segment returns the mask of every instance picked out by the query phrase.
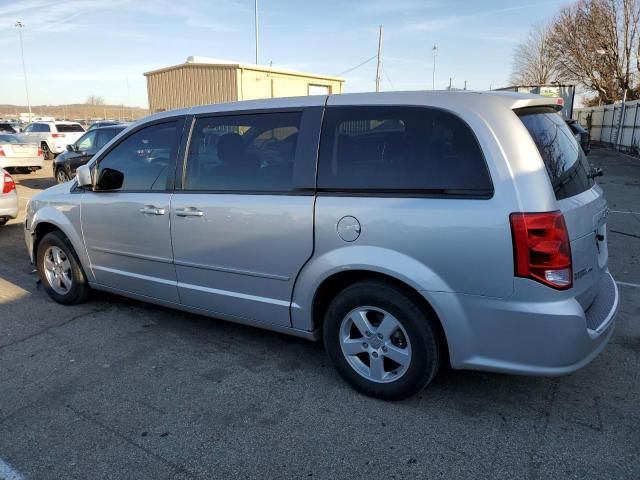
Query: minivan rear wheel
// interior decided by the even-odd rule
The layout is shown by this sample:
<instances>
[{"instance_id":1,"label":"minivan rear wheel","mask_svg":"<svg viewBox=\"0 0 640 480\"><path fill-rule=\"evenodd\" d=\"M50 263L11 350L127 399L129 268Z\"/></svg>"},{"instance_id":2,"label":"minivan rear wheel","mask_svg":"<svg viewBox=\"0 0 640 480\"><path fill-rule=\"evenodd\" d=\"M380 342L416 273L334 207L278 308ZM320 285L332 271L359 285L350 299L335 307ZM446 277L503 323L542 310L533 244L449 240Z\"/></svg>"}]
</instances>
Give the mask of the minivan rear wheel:
<instances>
[{"instance_id":1,"label":"minivan rear wheel","mask_svg":"<svg viewBox=\"0 0 640 480\"><path fill-rule=\"evenodd\" d=\"M423 389L434 377L439 369L441 355L434 317L403 290L387 283L376 281L363 281L350 286L336 296L327 309L323 325L323 337L325 349L335 367L344 379L359 391L371 396L386 399L400 399L408 397Z\"/></svg>"},{"instance_id":2,"label":"minivan rear wheel","mask_svg":"<svg viewBox=\"0 0 640 480\"><path fill-rule=\"evenodd\" d=\"M89 289L86 278L75 253L68 239L61 232L55 231L45 235L39 243L37 251L37 269L41 280L49 296L58 303L69 305L78 304L85 300L89 293Z\"/></svg>"}]
</instances>

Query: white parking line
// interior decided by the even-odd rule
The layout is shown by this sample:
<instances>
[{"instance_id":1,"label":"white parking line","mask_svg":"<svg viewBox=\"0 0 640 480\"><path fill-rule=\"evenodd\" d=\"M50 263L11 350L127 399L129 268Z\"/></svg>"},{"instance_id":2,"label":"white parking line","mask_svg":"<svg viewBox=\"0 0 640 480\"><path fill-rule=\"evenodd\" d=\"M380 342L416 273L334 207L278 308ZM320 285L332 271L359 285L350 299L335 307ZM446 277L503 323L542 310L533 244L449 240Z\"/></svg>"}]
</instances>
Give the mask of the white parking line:
<instances>
[{"instance_id":1,"label":"white parking line","mask_svg":"<svg viewBox=\"0 0 640 480\"><path fill-rule=\"evenodd\" d=\"M640 212L628 211L622 211L614 210L610 210L611 213L623 214L627 214L640 215Z\"/></svg>"},{"instance_id":2,"label":"white parking line","mask_svg":"<svg viewBox=\"0 0 640 480\"><path fill-rule=\"evenodd\" d=\"M24 477L1 459L0 460L0 480L24 480Z\"/></svg>"},{"instance_id":3,"label":"white parking line","mask_svg":"<svg viewBox=\"0 0 640 480\"><path fill-rule=\"evenodd\" d=\"M626 282L620 281L616 281L617 284L622 286L626 286L636 288L640 288L640 284Z\"/></svg>"}]
</instances>

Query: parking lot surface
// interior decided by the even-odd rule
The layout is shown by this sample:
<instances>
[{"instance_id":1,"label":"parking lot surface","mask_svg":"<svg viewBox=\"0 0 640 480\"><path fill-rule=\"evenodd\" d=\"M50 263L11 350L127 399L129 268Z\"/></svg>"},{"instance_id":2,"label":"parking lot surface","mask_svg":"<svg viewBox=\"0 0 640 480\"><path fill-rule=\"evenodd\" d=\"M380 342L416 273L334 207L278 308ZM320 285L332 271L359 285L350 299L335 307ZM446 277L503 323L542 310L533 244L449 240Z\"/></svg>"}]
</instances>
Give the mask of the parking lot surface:
<instances>
[{"instance_id":1,"label":"parking lot surface","mask_svg":"<svg viewBox=\"0 0 640 480\"><path fill-rule=\"evenodd\" d=\"M640 160L606 150L594 148L589 160L606 171L600 180L612 211L609 220L610 269L619 284L621 303L616 330L609 346L588 366L574 374L558 378L539 378L444 370L430 387L409 401L391 403L364 397L347 386L330 366L320 344L98 293L90 302L70 308L53 303L38 285L23 242L22 217L0 228L0 478L62 479L349 478L483 478L500 479L593 478L640 479L640 184ZM30 196L53 184L49 161L43 173L16 176L22 209Z\"/></svg>"}]
</instances>

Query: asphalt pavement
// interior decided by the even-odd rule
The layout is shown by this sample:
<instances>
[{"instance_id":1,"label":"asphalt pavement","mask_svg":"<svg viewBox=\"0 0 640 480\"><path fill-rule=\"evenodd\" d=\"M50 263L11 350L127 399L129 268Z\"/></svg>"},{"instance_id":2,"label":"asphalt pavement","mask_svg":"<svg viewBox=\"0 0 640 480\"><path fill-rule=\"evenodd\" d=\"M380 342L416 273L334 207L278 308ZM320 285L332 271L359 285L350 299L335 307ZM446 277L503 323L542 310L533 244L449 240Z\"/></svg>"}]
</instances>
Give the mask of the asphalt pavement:
<instances>
[{"instance_id":1,"label":"asphalt pavement","mask_svg":"<svg viewBox=\"0 0 640 480\"><path fill-rule=\"evenodd\" d=\"M88 303L70 308L53 303L38 285L24 245L21 217L0 228L0 479L63 479L356 478L501 479L595 478L640 479L640 160L603 149L593 149L589 160L604 169L603 184L612 212L609 218L610 268L620 287L621 305L615 335L603 353L584 369L561 378L540 378L444 370L422 394L402 402L385 402L362 396L347 386L330 366L320 344L98 293ZM15 176L23 209L28 197L53 184L49 161L43 173Z\"/></svg>"}]
</instances>

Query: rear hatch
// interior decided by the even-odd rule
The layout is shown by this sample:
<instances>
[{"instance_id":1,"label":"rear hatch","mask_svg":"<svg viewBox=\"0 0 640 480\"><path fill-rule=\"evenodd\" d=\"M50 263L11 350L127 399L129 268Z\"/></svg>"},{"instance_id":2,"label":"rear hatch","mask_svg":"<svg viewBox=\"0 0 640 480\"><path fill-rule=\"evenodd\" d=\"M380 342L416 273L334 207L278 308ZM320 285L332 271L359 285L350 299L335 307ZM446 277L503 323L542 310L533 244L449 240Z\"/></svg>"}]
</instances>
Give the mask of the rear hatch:
<instances>
[{"instance_id":1,"label":"rear hatch","mask_svg":"<svg viewBox=\"0 0 640 480\"><path fill-rule=\"evenodd\" d=\"M586 311L590 307L599 291L607 269L608 257L606 226L608 211L607 204L601 188L595 184L585 155L577 142L571 130L553 107L532 107L515 110L519 117L529 132L536 145L543 160L560 209L565 219L571 244L573 275L573 291L577 300Z\"/></svg>"},{"instance_id":2,"label":"rear hatch","mask_svg":"<svg viewBox=\"0 0 640 480\"><path fill-rule=\"evenodd\" d=\"M39 156L38 151L39 146L35 144L21 143L4 143L0 142L0 146L2 149L6 157L29 158L35 158Z\"/></svg>"},{"instance_id":3,"label":"rear hatch","mask_svg":"<svg viewBox=\"0 0 640 480\"><path fill-rule=\"evenodd\" d=\"M63 143L66 145L72 144L82 136L85 132L81 125L77 124L56 124L56 129L59 134L64 134L64 137L60 138L56 138L56 142Z\"/></svg>"}]
</instances>

